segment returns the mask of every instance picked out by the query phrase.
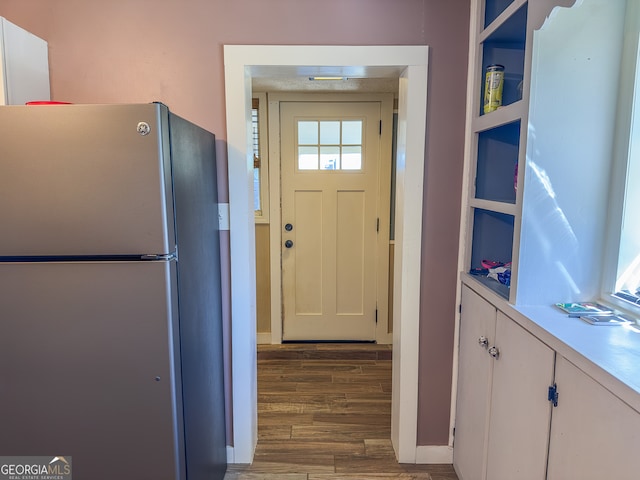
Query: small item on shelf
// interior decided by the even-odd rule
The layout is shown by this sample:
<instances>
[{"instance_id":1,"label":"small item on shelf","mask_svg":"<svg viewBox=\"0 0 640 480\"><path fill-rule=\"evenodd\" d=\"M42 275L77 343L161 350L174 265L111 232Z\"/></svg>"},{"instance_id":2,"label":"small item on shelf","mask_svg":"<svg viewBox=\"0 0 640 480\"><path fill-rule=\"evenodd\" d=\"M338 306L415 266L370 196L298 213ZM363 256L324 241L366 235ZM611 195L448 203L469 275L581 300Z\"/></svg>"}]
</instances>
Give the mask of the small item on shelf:
<instances>
[{"instance_id":1,"label":"small item on shelf","mask_svg":"<svg viewBox=\"0 0 640 480\"><path fill-rule=\"evenodd\" d=\"M489 269L488 277L493 279L506 286L510 286L511 267L511 263L509 263L504 265Z\"/></svg>"},{"instance_id":2,"label":"small item on shelf","mask_svg":"<svg viewBox=\"0 0 640 480\"><path fill-rule=\"evenodd\" d=\"M489 272L489 270L485 268L473 268L468 272L472 275L481 276L487 276Z\"/></svg>"},{"instance_id":3,"label":"small item on shelf","mask_svg":"<svg viewBox=\"0 0 640 480\"><path fill-rule=\"evenodd\" d=\"M486 269L491 269L503 266L506 264L498 261L494 261L483 259L481 262L482 267Z\"/></svg>"},{"instance_id":4,"label":"small item on shelf","mask_svg":"<svg viewBox=\"0 0 640 480\"><path fill-rule=\"evenodd\" d=\"M622 325L631 323L631 321L624 318L618 315L613 314L611 315L590 315L580 316L579 318L584 321L592 325L605 326L611 326Z\"/></svg>"},{"instance_id":5,"label":"small item on shelf","mask_svg":"<svg viewBox=\"0 0 640 480\"><path fill-rule=\"evenodd\" d=\"M569 317L581 317L582 315L591 316L611 315L615 312L610 308L595 302L576 302L572 303L557 303L554 305L569 315Z\"/></svg>"},{"instance_id":6,"label":"small item on shelf","mask_svg":"<svg viewBox=\"0 0 640 480\"><path fill-rule=\"evenodd\" d=\"M504 66L495 64L487 67L485 77L484 100L484 113L486 114L496 110L502 106L502 98L504 82Z\"/></svg>"},{"instance_id":7,"label":"small item on shelf","mask_svg":"<svg viewBox=\"0 0 640 480\"><path fill-rule=\"evenodd\" d=\"M482 267L478 268L472 268L469 273L473 275L481 276L485 276L509 287L510 286L511 262L503 263L503 262L487 260L482 260L481 263Z\"/></svg>"}]
</instances>

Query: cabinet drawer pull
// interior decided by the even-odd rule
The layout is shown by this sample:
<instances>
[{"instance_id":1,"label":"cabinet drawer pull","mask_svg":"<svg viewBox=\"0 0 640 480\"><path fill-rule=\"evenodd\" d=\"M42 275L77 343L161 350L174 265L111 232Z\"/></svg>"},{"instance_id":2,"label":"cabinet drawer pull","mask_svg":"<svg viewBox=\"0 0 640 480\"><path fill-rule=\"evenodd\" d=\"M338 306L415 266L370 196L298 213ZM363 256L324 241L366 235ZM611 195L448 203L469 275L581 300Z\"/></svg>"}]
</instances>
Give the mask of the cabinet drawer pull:
<instances>
[{"instance_id":1,"label":"cabinet drawer pull","mask_svg":"<svg viewBox=\"0 0 640 480\"><path fill-rule=\"evenodd\" d=\"M488 351L489 355L493 357L494 359L498 359L500 354L499 350L494 346L488 349Z\"/></svg>"},{"instance_id":2,"label":"cabinet drawer pull","mask_svg":"<svg viewBox=\"0 0 640 480\"><path fill-rule=\"evenodd\" d=\"M488 342L489 344L487 337L483 336L480 336L478 340L478 344L485 349L488 348Z\"/></svg>"}]
</instances>

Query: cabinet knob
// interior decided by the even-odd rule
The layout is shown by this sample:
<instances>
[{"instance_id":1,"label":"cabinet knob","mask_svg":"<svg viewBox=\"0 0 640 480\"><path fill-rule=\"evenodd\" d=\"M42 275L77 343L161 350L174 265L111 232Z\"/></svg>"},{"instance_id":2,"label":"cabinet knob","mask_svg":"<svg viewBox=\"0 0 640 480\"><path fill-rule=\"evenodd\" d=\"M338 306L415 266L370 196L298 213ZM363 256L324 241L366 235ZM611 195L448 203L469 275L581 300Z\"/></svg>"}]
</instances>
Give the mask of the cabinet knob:
<instances>
[{"instance_id":1,"label":"cabinet knob","mask_svg":"<svg viewBox=\"0 0 640 480\"><path fill-rule=\"evenodd\" d=\"M500 354L499 350L494 346L488 349L488 351L489 355L493 357L494 359L498 359Z\"/></svg>"},{"instance_id":2,"label":"cabinet knob","mask_svg":"<svg viewBox=\"0 0 640 480\"><path fill-rule=\"evenodd\" d=\"M487 337L483 336L480 336L478 340L478 344L485 349L488 348L488 342L489 344Z\"/></svg>"}]
</instances>

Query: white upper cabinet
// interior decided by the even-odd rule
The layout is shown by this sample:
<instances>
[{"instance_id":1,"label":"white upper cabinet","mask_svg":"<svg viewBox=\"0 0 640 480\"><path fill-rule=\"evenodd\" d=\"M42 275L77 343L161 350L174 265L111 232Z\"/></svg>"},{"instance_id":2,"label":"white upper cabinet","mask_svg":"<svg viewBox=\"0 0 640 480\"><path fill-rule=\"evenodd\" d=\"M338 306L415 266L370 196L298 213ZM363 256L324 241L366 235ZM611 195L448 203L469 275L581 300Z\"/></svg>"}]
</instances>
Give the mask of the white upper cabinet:
<instances>
[{"instance_id":1,"label":"white upper cabinet","mask_svg":"<svg viewBox=\"0 0 640 480\"><path fill-rule=\"evenodd\" d=\"M50 101L50 92L48 54L48 47L47 42L1 17L0 18L0 105L21 105L31 101Z\"/></svg>"},{"instance_id":2,"label":"white upper cabinet","mask_svg":"<svg viewBox=\"0 0 640 480\"><path fill-rule=\"evenodd\" d=\"M599 296L611 163L626 2L619 0L476 0L472 2L471 43L467 105L468 113L461 232L460 271L474 273L484 285L514 305L546 305L560 302L593 300ZM502 105L496 109L483 109L487 72L496 65L503 69ZM489 278L483 269L490 262L511 263L511 277Z\"/></svg>"}]
</instances>

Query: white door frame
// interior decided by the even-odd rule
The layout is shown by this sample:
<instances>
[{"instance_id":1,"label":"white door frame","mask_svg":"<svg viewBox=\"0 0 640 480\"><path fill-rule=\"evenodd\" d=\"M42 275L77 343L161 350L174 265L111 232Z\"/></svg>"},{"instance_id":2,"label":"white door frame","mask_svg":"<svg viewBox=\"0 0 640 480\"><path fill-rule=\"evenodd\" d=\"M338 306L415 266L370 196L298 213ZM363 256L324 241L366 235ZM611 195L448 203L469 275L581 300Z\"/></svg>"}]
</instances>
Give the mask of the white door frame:
<instances>
[{"instance_id":1,"label":"white door frame","mask_svg":"<svg viewBox=\"0 0 640 480\"><path fill-rule=\"evenodd\" d=\"M373 102L380 103L382 125L393 122L393 93L380 94L366 93L278 93L268 93L268 105L269 169L274 173L269 175L270 214L270 247L271 323L271 344L282 344L283 329L281 257L281 161L280 138L280 102ZM391 344L392 340L389 330L388 300L389 294L389 215L380 215L380 229L378 233L376 251L378 255L376 273L376 294L378 313L376 329L376 342L380 344ZM384 198L388 202L390 197L391 169L387 172L382 167L385 157L390 164L392 158L387 158L392 152L392 128L385 128L380 138L379 166L378 170L379 182L376 200L380 213L380 201Z\"/></svg>"},{"instance_id":2,"label":"white door frame","mask_svg":"<svg viewBox=\"0 0 640 480\"><path fill-rule=\"evenodd\" d=\"M224 45L224 53L230 216L232 379L232 439L228 439L230 463L251 463L257 441L257 368L255 274L255 227L253 205L253 165L251 135L251 78L256 77L306 77L316 75L399 78L398 132L396 178L393 363L391 438L398 460L404 463L415 463L417 455L418 380L418 347L420 300L420 264L422 244L422 218L426 125L428 46L288 46Z\"/></svg>"}]
</instances>

